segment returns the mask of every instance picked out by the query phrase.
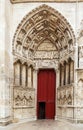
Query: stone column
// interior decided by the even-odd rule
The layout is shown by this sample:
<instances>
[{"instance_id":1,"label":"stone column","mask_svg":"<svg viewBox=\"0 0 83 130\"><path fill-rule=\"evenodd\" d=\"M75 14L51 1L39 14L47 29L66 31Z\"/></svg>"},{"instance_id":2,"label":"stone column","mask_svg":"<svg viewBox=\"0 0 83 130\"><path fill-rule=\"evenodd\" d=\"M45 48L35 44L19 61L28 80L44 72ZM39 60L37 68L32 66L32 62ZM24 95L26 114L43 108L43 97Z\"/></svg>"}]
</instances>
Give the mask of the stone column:
<instances>
[{"instance_id":1,"label":"stone column","mask_svg":"<svg viewBox=\"0 0 83 130\"><path fill-rule=\"evenodd\" d=\"M66 84L68 84L68 70L69 68L68 63L66 63Z\"/></svg>"},{"instance_id":2,"label":"stone column","mask_svg":"<svg viewBox=\"0 0 83 130\"><path fill-rule=\"evenodd\" d=\"M22 86L25 87L26 85L26 65L22 65Z\"/></svg>"},{"instance_id":3,"label":"stone column","mask_svg":"<svg viewBox=\"0 0 83 130\"><path fill-rule=\"evenodd\" d=\"M71 69L70 74L70 82L73 83L74 81L74 62L72 60L71 62L70 71Z\"/></svg>"},{"instance_id":4,"label":"stone column","mask_svg":"<svg viewBox=\"0 0 83 130\"><path fill-rule=\"evenodd\" d=\"M38 77L37 79L38 73L38 69L34 69L33 74L33 87L35 90L35 116L36 120L37 118L36 115L37 117L36 111L37 113L37 81Z\"/></svg>"},{"instance_id":5,"label":"stone column","mask_svg":"<svg viewBox=\"0 0 83 130\"><path fill-rule=\"evenodd\" d=\"M14 74L15 78L14 76L15 80L15 86L19 86L20 84L20 68L21 64L19 63L15 63L14 68Z\"/></svg>"},{"instance_id":6,"label":"stone column","mask_svg":"<svg viewBox=\"0 0 83 130\"><path fill-rule=\"evenodd\" d=\"M70 68L71 64L71 60L69 60L69 65L68 76L68 82L70 85L70 78L71 66Z\"/></svg>"},{"instance_id":7,"label":"stone column","mask_svg":"<svg viewBox=\"0 0 83 130\"><path fill-rule=\"evenodd\" d=\"M62 80L62 65L60 63L59 72L59 86L61 86Z\"/></svg>"},{"instance_id":8,"label":"stone column","mask_svg":"<svg viewBox=\"0 0 83 130\"><path fill-rule=\"evenodd\" d=\"M28 65L26 65L26 87L28 87Z\"/></svg>"},{"instance_id":9,"label":"stone column","mask_svg":"<svg viewBox=\"0 0 83 130\"><path fill-rule=\"evenodd\" d=\"M60 77L61 79L60 74L60 70L57 69L57 71L55 67L55 69L56 75L56 83L55 96L56 94L55 101L55 105L56 103L55 107L56 115L55 116L55 120L57 120L58 114L58 104L57 99L58 95L57 97L58 91L57 90L59 86L60 88Z\"/></svg>"},{"instance_id":10,"label":"stone column","mask_svg":"<svg viewBox=\"0 0 83 130\"><path fill-rule=\"evenodd\" d=\"M32 70L31 65L28 69L28 87L31 88L32 86Z\"/></svg>"},{"instance_id":11,"label":"stone column","mask_svg":"<svg viewBox=\"0 0 83 130\"><path fill-rule=\"evenodd\" d=\"M60 87L60 70L58 68L57 71L55 67L56 79L56 88Z\"/></svg>"},{"instance_id":12,"label":"stone column","mask_svg":"<svg viewBox=\"0 0 83 130\"><path fill-rule=\"evenodd\" d=\"M64 64L64 85L66 85L66 61Z\"/></svg>"},{"instance_id":13,"label":"stone column","mask_svg":"<svg viewBox=\"0 0 83 130\"><path fill-rule=\"evenodd\" d=\"M62 76L61 80L62 78L61 82L61 86L65 85L64 84L64 66L62 66Z\"/></svg>"},{"instance_id":14,"label":"stone column","mask_svg":"<svg viewBox=\"0 0 83 130\"><path fill-rule=\"evenodd\" d=\"M5 9L7 5L9 9L9 6L5 3L9 1L1 0L0 1L0 20L1 18L0 23L0 46L1 44L0 49L0 125L6 125L11 122L12 118L11 106L9 105L11 105L11 101L10 96L12 86L10 86L11 84L10 85L10 80L12 80L12 76L10 72L10 52L9 54L10 48L10 44L9 46L10 40L8 39L9 37L9 32L6 32L7 30L6 18L5 17L6 10Z\"/></svg>"}]
</instances>

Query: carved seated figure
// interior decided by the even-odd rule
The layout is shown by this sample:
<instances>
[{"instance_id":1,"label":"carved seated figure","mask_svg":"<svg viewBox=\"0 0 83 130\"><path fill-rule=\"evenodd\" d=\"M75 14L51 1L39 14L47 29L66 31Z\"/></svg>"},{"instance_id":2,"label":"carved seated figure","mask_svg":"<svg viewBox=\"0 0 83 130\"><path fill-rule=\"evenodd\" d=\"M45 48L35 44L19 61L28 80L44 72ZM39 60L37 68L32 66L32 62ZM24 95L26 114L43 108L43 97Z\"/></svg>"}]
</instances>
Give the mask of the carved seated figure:
<instances>
[{"instance_id":1,"label":"carved seated figure","mask_svg":"<svg viewBox=\"0 0 83 130\"><path fill-rule=\"evenodd\" d=\"M63 105L67 104L67 100L66 95L64 95L63 100Z\"/></svg>"}]
</instances>

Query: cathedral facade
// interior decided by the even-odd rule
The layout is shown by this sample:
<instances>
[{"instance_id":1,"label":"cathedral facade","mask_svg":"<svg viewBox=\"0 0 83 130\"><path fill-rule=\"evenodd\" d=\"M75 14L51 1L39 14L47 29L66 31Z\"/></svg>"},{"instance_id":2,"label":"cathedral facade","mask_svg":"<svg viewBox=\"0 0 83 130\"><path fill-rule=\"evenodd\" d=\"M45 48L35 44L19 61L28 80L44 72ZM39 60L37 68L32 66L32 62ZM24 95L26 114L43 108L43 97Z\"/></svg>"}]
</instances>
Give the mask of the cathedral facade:
<instances>
[{"instance_id":1,"label":"cathedral facade","mask_svg":"<svg viewBox=\"0 0 83 130\"><path fill-rule=\"evenodd\" d=\"M0 17L1 15L0 26L0 43L1 41L0 53L1 57L0 58L0 125L6 125L13 122L13 121L18 120L18 122L25 120L49 119L70 121L78 123L79 122L83 122L83 55L83 13L82 8L83 10L83 2L81 1L69 0L71 1L63 0L65 1L57 0L50 0L46 1L40 0L33 1L29 0L1 0L0 6L1 10Z\"/></svg>"}]
</instances>

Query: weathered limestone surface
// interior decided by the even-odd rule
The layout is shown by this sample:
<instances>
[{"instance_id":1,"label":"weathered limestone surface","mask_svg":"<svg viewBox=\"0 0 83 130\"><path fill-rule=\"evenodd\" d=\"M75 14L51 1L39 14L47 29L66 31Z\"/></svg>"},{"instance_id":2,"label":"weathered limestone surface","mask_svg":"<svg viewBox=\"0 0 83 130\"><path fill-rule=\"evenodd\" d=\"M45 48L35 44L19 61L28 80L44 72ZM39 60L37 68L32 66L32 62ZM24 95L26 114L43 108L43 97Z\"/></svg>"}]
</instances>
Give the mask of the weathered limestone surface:
<instances>
[{"instance_id":1,"label":"weathered limestone surface","mask_svg":"<svg viewBox=\"0 0 83 130\"><path fill-rule=\"evenodd\" d=\"M0 56L1 54L0 61L0 123L4 124L8 124L13 118L18 118L18 120L27 118L31 120L36 118L36 113L37 105L36 107L37 99L37 75L39 68L54 68L56 72L56 89L57 93L56 100L56 114L55 118L70 120L75 121L79 121L83 120L83 93L82 95L83 89L83 43L82 45L83 39L83 26L82 22L83 18L83 3L52 3L48 2L45 6L44 3L30 3L10 4L10 0L4 1L6 0L1 0L0 5L1 10L0 15L1 18L0 23Z\"/></svg>"},{"instance_id":2,"label":"weathered limestone surface","mask_svg":"<svg viewBox=\"0 0 83 130\"><path fill-rule=\"evenodd\" d=\"M24 113L26 113L26 118L30 117L30 118L34 117L35 119L36 115L36 111L37 107L36 105L37 99L37 84L34 83L37 82L37 78L35 81L35 76L38 74L33 70L38 70L41 68L54 68L56 72L57 77L57 81L59 80L58 70L59 68L59 64L61 63L63 67L62 79L61 86L59 87L59 83L58 81L56 85L59 89L57 91L58 95L60 95L57 99L57 111L57 117L72 119L73 119L72 115L73 111L73 87L68 80L64 88L64 62L68 63L68 67L71 62L69 62L69 58L74 61L74 51L73 47L75 43L75 37L70 25L67 22L65 18L56 11L46 5L44 5L37 8L37 9L32 11L31 14L27 15L17 29L16 32L13 42L14 62L18 65L18 60L20 65L18 66L17 70L18 73L19 71L18 77L19 75L18 79L21 77L23 81L24 82L26 78L25 75L25 70L22 68L20 68L21 64L23 64L26 62L27 66L28 65L27 69L28 73L28 83L27 90L25 85L23 83L21 86L21 80L18 81L20 81L18 87L14 85L14 105L15 103L14 110L14 117L21 118L25 118ZM70 78L71 83L74 82L73 79L73 67L71 63L70 70L70 75L72 79L72 81ZM35 90L33 93L34 95L36 92L36 97L32 96L32 92L33 91L30 90ZM29 113L31 112L28 110L34 111L34 116L32 116L33 112ZM31 59L32 63L31 63L27 60ZM69 66L68 69L66 73L69 73ZM16 65L13 67L16 68ZM35 103L35 104L32 105L32 103ZM21 75L21 73L22 74L22 78ZM66 78L65 81L66 83ZM69 83L70 85L67 84ZM22 69L22 73L21 72Z\"/></svg>"},{"instance_id":3,"label":"weathered limestone surface","mask_svg":"<svg viewBox=\"0 0 83 130\"><path fill-rule=\"evenodd\" d=\"M12 75L11 70L12 64L11 66L10 63L11 59L12 61L12 56L9 55L11 54L10 51L11 49L10 48L11 44L10 46L10 36L9 36L10 34L8 29L10 22L9 24L10 18L9 20L10 5L11 5L9 1L8 2L7 4L5 0L1 0L0 5L0 10L1 8L0 15L1 19L0 24L0 46L1 44L0 51L0 56L1 54L0 61L0 123L1 125L5 125L9 123L10 121L11 123L12 117L12 104L11 100L12 102L11 96L12 90L11 92L12 84ZM8 7L6 5L6 4L9 5L9 10ZM6 15L6 10L8 13L8 15ZM10 65L10 69L9 66L9 64ZM11 74L11 78L10 76Z\"/></svg>"}]
</instances>

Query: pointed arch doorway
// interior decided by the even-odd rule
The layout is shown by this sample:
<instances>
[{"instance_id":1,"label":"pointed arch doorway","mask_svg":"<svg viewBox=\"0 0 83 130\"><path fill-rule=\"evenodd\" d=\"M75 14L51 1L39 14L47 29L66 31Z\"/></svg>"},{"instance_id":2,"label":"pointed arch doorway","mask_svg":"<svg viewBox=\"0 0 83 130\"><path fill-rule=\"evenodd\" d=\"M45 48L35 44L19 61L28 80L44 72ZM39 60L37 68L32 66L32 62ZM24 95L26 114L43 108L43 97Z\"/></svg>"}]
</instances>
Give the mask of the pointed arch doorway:
<instances>
[{"instance_id":1,"label":"pointed arch doorway","mask_svg":"<svg viewBox=\"0 0 83 130\"><path fill-rule=\"evenodd\" d=\"M36 115L36 111L35 112L34 111L37 107L37 118L42 118L53 119L55 115L56 101L55 96L56 98L56 91L55 93L56 87L56 76L54 73L54 70L40 70L38 74L38 84L37 101L37 105L33 102L35 102L35 91L37 87L36 78L37 75L34 75L38 72L33 71L39 68L49 67L50 68L55 68L57 72L58 68L59 70L59 65L60 59L62 63L63 62L65 57L66 61L69 56L73 57L74 55L74 50L72 49L75 44L75 36L70 24L68 22L57 10L52 8L47 5L41 5L25 16L21 22L19 24L15 33L13 41L13 45L14 63L14 70L16 70L14 76L15 81L14 86L13 95L14 101L13 99L14 105L13 104L14 112L14 117L25 118L25 114L23 113L26 113L26 117L32 119L33 115L31 111L33 111L35 113L34 115L34 119ZM48 80L49 77L51 79L51 73L54 74L54 81L55 89L52 85L51 81L52 80ZM29 102L28 97L29 93L32 98L31 103ZM20 76L23 81L23 87L20 83ZM19 59L21 63L21 65L15 64ZM48 87L44 87L45 85L46 84L50 85ZM16 100L19 95L20 97L19 101L17 100ZM26 99L25 105L24 103L23 98ZM26 68L24 67L25 63L27 64ZM41 115L41 111L43 111L42 117ZM33 66L33 69L30 68L30 66ZM57 87L58 89L59 84L58 82ZM61 109L59 112L63 113L62 112ZM21 110L22 108L22 112L20 112ZM23 76L20 75L24 74L23 75ZM24 82L27 81L27 83ZM57 78L58 80L58 75ZM59 92L60 93L61 89Z\"/></svg>"},{"instance_id":2,"label":"pointed arch doorway","mask_svg":"<svg viewBox=\"0 0 83 130\"><path fill-rule=\"evenodd\" d=\"M55 100L56 94L56 74L54 70L55 69L41 69L40 71L39 69L38 76L38 82L37 97L37 119L54 119L55 117L55 111L56 105L55 107L56 98Z\"/></svg>"}]
</instances>

